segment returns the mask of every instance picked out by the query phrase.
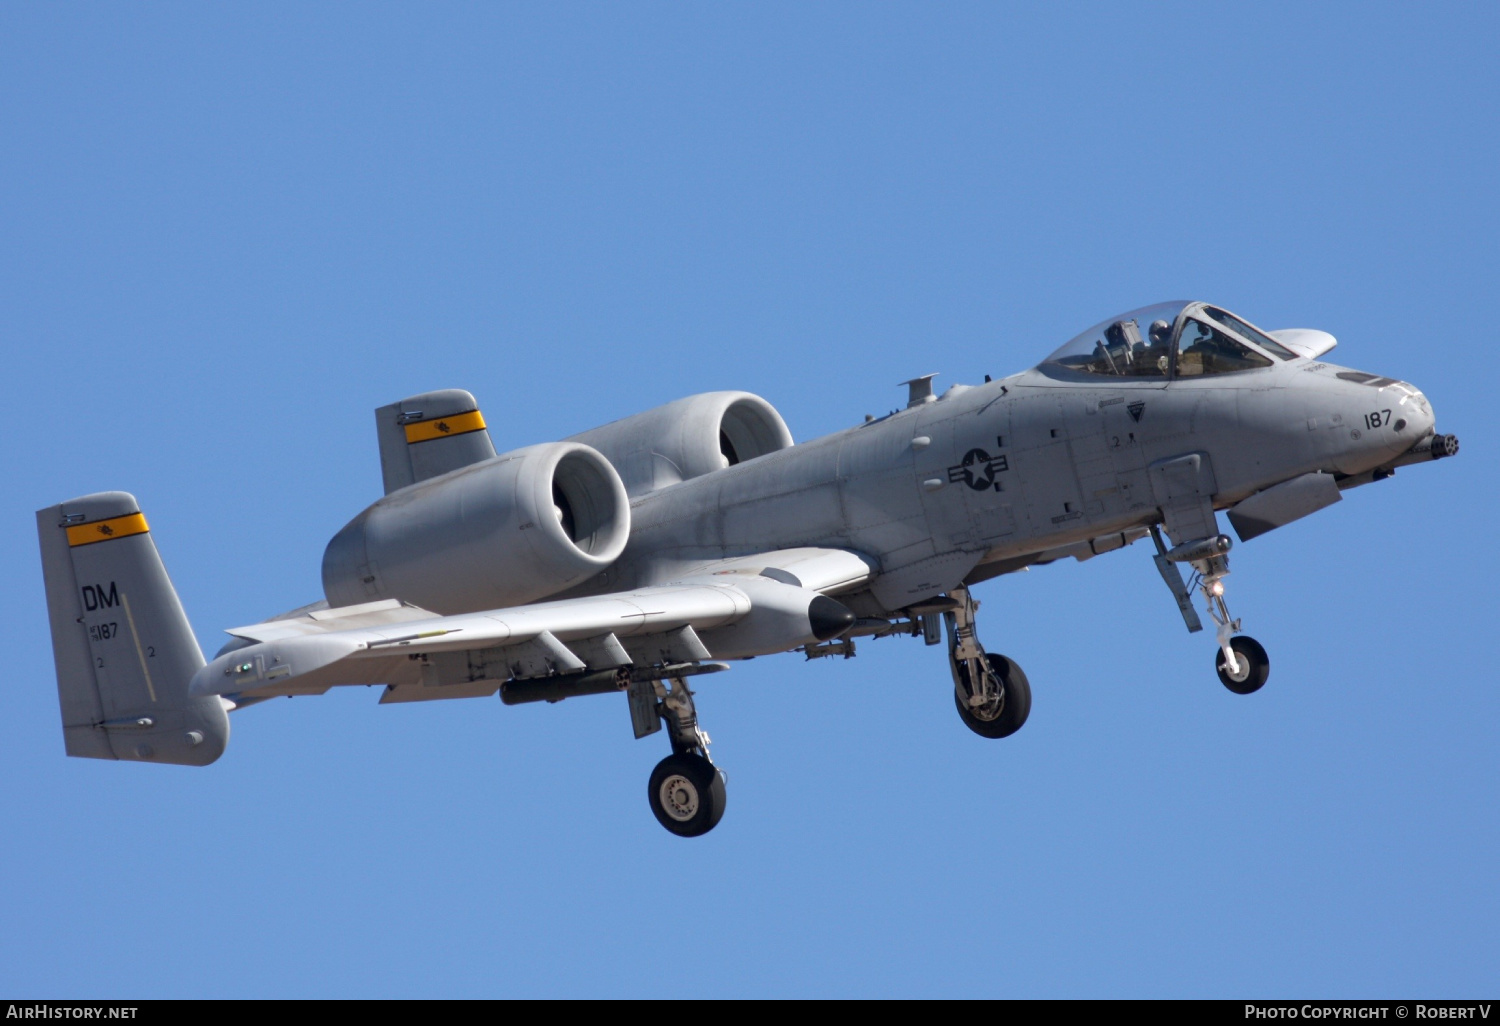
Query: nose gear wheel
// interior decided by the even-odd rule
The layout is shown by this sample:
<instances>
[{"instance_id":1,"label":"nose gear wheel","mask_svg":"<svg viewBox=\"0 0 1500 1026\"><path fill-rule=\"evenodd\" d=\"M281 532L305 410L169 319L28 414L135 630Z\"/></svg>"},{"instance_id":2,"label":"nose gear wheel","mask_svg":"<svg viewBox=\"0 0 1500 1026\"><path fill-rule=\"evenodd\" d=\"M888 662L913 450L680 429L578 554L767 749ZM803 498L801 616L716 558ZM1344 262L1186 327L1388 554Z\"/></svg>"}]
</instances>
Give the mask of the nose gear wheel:
<instances>
[{"instance_id":1,"label":"nose gear wheel","mask_svg":"<svg viewBox=\"0 0 1500 1026\"><path fill-rule=\"evenodd\" d=\"M1269 673L1269 658L1264 648L1253 638L1242 635L1229 639L1229 647L1235 652L1236 664L1232 670L1222 649L1217 656L1216 667L1219 678L1226 688L1237 694L1248 695L1258 690L1266 683Z\"/></svg>"}]
</instances>

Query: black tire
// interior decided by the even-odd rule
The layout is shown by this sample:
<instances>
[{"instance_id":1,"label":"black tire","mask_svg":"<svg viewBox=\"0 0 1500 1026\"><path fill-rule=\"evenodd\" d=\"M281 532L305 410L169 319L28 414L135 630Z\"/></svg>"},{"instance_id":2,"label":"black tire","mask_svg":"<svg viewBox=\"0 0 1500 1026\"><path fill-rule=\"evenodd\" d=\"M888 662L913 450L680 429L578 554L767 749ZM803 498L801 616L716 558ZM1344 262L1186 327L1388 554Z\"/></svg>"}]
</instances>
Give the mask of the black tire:
<instances>
[{"instance_id":1,"label":"black tire","mask_svg":"<svg viewBox=\"0 0 1500 1026\"><path fill-rule=\"evenodd\" d=\"M704 831L712 830L722 818L727 802L726 778L723 772L715 767L710 788L713 801L713 810L707 826Z\"/></svg>"},{"instance_id":2,"label":"black tire","mask_svg":"<svg viewBox=\"0 0 1500 1026\"><path fill-rule=\"evenodd\" d=\"M1007 737L1020 729L1028 718L1031 705L1031 692L1028 680L1018 664L1004 656L986 652L986 661L1002 682L1004 699L1001 707L993 717L985 719L969 708L956 691L954 697L959 714L965 725L981 736L993 739ZM957 667L959 682L967 691L969 686L967 664L960 662Z\"/></svg>"},{"instance_id":3,"label":"black tire","mask_svg":"<svg viewBox=\"0 0 1500 1026\"><path fill-rule=\"evenodd\" d=\"M1243 675L1238 678L1231 676L1227 668L1227 661L1221 648L1216 658L1216 668L1219 678L1226 688L1235 694L1246 695L1256 692L1266 683L1269 675L1269 658L1264 648L1253 638L1246 636L1235 636L1230 641L1230 646L1235 653L1237 662L1242 663Z\"/></svg>"},{"instance_id":4,"label":"black tire","mask_svg":"<svg viewBox=\"0 0 1500 1026\"><path fill-rule=\"evenodd\" d=\"M674 753L661 761L652 772L648 786L648 801L655 817L669 832L686 837L702 836L718 824L725 810L727 796L722 774L704 757L695 753Z\"/></svg>"}]
</instances>

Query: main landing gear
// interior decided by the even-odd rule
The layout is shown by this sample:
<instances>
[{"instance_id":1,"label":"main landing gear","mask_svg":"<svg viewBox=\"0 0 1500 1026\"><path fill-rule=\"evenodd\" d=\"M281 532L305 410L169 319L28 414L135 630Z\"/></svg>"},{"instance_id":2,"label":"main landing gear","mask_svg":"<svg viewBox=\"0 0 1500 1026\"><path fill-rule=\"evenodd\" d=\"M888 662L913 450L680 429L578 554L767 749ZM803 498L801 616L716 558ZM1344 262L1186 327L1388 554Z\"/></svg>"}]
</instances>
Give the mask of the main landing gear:
<instances>
[{"instance_id":1,"label":"main landing gear","mask_svg":"<svg viewBox=\"0 0 1500 1026\"><path fill-rule=\"evenodd\" d=\"M1254 638L1239 634L1242 621L1231 617L1224 598L1224 579L1229 573L1227 554L1232 544L1230 537L1220 535L1167 549L1158 528L1152 526L1151 533L1158 552L1155 558L1161 575L1173 592L1190 632L1202 631L1202 624L1190 603L1191 591L1197 588L1202 590L1208 614L1215 624L1219 649L1216 655L1216 670L1222 684L1235 694L1247 695L1259 690L1268 680L1270 666L1267 652ZM1189 563L1195 571L1193 583L1185 586L1174 563Z\"/></svg>"},{"instance_id":2,"label":"main landing gear","mask_svg":"<svg viewBox=\"0 0 1500 1026\"><path fill-rule=\"evenodd\" d=\"M722 817L726 806L725 776L712 762L709 755L710 738L698 725L692 690L688 688L685 677L675 677L665 681L647 681L632 686L630 698L638 736L660 729L661 723L666 724L673 751L654 768L648 784L648 801L655 817L670 833L686 837L701 836L714 828ZM641 713L647 712L649 706L651 719L660 718L643 732Z\"/></svg>"},{"instance_id":3,"label":"main landing gear","mask_svg":"<svg viewBox=\"0 0 1500 1026\"><path fill-rule=\"evenodd\" d=\"M975 733L988 738L1002 738L1017 732L1028 719L1031 702L1029 682L1018 664L1002 655L986 653L978 641L975 631L975 616L978 604L964 587L958 587L949 594L955 605L942 613L947 629L950 668L955 686L955 700L961 720Z\"/></svg>"}]
</instances>

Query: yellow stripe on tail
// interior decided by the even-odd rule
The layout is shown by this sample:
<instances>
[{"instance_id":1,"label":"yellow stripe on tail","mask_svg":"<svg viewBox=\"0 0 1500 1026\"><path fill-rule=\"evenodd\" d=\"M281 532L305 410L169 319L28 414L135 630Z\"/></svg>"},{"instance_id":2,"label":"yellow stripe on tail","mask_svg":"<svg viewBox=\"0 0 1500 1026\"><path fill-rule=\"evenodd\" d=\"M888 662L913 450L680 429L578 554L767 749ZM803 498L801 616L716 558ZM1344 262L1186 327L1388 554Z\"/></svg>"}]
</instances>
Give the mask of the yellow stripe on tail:
<instances>
[{"instance_id":1,"label":"yellow stripe on tail","mask_svg":"<svg viewBox=\"0 0 1500 1026\"><path fill-rule=\"evenodd\" d=\"M407 443L412 444L486 429L486 424L479 410L469 412L427 421L421 421L405 425L405 434Z\"/></svg>"},{"instance_id":2,"label":"yellow stripe on tail","mask_svg":"<svg viewBox=\"0 0 1500 1026\"><path fill-rule=\"evenodd\" d=\"M149 532L147 522L142 513L137 513L66 527L68 546L75 547Z\"/></svg>"}]
</instances>

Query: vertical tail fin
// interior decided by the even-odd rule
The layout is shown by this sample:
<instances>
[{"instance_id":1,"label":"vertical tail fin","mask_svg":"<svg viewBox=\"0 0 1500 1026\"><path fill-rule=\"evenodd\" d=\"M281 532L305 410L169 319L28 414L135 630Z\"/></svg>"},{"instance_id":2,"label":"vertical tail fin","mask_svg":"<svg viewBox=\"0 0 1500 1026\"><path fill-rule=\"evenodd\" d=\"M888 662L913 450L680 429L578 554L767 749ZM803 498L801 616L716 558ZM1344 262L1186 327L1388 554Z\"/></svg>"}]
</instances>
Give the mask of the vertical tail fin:
<instances>
[{"instance_id":1,"label":"vertical tail fin","mask_svg":"<svg viewBox=\"0 0 1500 1026\"><path fill-rule=\"evenodd\" d=\"M386 494L410 485L495 456L496 452L482 415L472 394L464 390L450 389L419 394L375 410L384 484Z\"/></svg>"},{"instance_id":2,"label":"vertical tail fin","mask_svg":"<svg viewBox=\"0 0 1500 1026\"><path fill-rule=\"evenodd\" d=\"M228 715L218 697L189 698L189 680L206 663L134 497L122 491L87 495L37 512L37 521L67 755L204 766L214 761L225 750L229 734Z\"/></svg>"}]
</instances>

